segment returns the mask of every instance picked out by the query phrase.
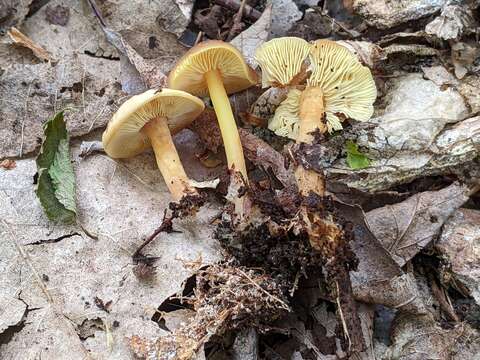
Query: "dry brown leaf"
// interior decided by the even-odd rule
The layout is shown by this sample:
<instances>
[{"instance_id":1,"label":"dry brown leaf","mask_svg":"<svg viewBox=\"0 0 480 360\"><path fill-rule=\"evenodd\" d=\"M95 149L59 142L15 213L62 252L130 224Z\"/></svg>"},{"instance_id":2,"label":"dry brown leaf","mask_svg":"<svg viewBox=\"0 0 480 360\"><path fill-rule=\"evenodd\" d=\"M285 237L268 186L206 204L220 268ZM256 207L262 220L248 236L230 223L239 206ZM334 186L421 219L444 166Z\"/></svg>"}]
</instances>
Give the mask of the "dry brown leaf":
<instances>
[{"instance_id":1,"label":"dry brown leaf","mask_svg":"<svg viewBox=\"0 0 480 360\"><path fill-rule=\"evenodd\" d=\"M438 235L446 219L468 200L467 187L455 183L439 191L430 191L417 194L398 204L390 205L370 211L366 215L367 222L371 231L382 244L399 266L402 266L427 245Z\"/></svg>"}]
</instances>

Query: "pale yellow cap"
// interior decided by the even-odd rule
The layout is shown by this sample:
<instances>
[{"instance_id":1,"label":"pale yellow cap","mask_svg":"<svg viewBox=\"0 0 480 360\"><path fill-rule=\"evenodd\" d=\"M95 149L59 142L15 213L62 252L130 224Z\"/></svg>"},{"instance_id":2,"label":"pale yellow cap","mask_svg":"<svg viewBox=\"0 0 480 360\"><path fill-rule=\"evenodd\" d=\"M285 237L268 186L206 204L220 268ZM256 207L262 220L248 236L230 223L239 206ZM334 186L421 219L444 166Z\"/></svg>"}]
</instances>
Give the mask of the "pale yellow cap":
<instances>
[{"instance_id":1,"label":"pale yellow cap","mask_svg":"<svg viewBox=\"0 0 480 360\"><path fill-rule=\"evenodd\" d=\"M300 38L292 37L284 37L271 40L265 43L256 50L255 58L262 70L262 87L272 86L277 87L282 87L291 85L295 85L295 80L305 75L306 69L306 62L310 49L310 44L306 41Z\"/></svg>"},{"instance_id":2,"label":"pale yellow cap","mask_svg":"<svg viewBox=\"0 0 480 360\"><path fill-rule=\"evenodd\" d=\"M113 158L126 158L134 156L142 152L151 146L148 137L141 132L144 125L154 118L161 117L165 118L168 123L171 133L175 134L190 124L204 109L204 104L201 99L183 91L168 89L153 90L153 89L132 97L121 105L110 121L102 137L103 146L107 154Z\"/></svg>"},{"instance_id":3,"label":"pale yellow cap","mask_svg":"<svg viewBox=\"0 0 480 360\"><path fill-rule=\"evenodd\" d=\"M170 88L182 90L201 97L208 96L208 89L206 80L204 74L213 70L219 70L221 74L223 83L227 93L230 94L246 89L256 84L258 80L256 72L248 66L242 55L234 46L219 40L211 40L200 43L191 49L180 59L175 67L170 73L168 79L168 84Z\"/></svg>"},{"instance_id":4,"label":"pale yellow cap","mask_svg":"<svg viewBox=\"0 0 480 360\"><path fill-rule=\"evenodd\" d=\"M333 129L337 130L342 128L339 118L336 114L340 113L350 118L360 121L367 121L373 114L373 104L377 96L377 92L374 80L369 69L361 64L355 54L350 51L345 47L329 40L318 40L312 45L310 56L311 69L312 73L307 81L307 86L320 87L324 95L324 104L327 121L327 125L330 131Z\"/></svg>"}]
</instances>

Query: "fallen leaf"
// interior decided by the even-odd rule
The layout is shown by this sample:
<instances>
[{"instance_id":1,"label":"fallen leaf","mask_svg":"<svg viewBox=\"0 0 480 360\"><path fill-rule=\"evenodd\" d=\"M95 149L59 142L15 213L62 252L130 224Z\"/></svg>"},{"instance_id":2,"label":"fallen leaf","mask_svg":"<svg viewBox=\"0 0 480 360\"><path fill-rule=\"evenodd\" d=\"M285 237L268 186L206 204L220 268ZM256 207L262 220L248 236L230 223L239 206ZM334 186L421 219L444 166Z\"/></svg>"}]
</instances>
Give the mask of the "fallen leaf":
<instances>
[{"instance_id":1,"label":"fallen leaf","mask_svg":"<svg viewBox=\"0 0 480 360\"><path fill-rule=\"evenodd\" d=\"M394 320L394 326L391 332L391 345L382 359L402 359L407 360L430 359L476 359L480 353L480 336L479 332L468 325L464 324L450 328L442 328L429 316L414 316L403 313L398 313Z\"/></svg>"},{"instance_id":2,"label":"fallen leaf","mask_svg":"<svg viewBox=\"0 0 480 360\"><path fill-rule=\"evenodd\" d=\"M14 43L21 46L25 47L29 49L40 59L46 61L54 61L50 54L44 49L38 45L34 43L31 39L14 27L12 27L8 32L8 34Z\"/></svg>"},{"instance_id":3,"label":"fallen leaf","mask_svg":"<svg viewBox=\"0 0 480 360\"><path fill-rule=\"evenodd\" d=\"M38 176L36 193L46 213L50 220L66 223L71 223L75 220L76 212L75 187L75 178L70 158L69 137L64 120L62 111L57 114L51 119L44 124L44 133L45 137L39 154L36 161L37 165Z\"/></svg>"},{"instance_id":4,"label":"fallen leaf","mask_svg":"<svg viewBox=\"0 0 480 360\"><path fill-rule=\"evenodd\" d=\"M340 203L336 204L343 217L352 223L354 239L351 243L352 249L359 261L357 270L350 272L353 294L356 300L373 304L379 304L417 314L425 314L427 311L420 294L414 276L404 273L398 264L394 261L369 229L363 211L357 206L351 206Z\"/></svg>"},{"instance_id":5,"label":"fallen leaf","mask_svg":"<svg viewBox=\"0 0 480 360\"><path fill-rule=\"evenodd\" d=\"M452 279L451 285L463 294L472 296L480 306L480 211L471 209L459 209L455 211L444 225L442 233L435 245L435 249L448 265L445 269L445 279Z\"/></svg>"},{"instance_id":6,"label":"fallen leaf","mask_svg":"<svg viewBox=\"0 0 480 360\"><path fill-rule=\"evenodd\" d=\"M438 236L445 221L461 206L468 200L468 188L455 183L438 191L430 191L419 193L398 204L390 205L370 211L365 215L369 228L399 266L402 266Z\"/></svg>"}]
</instances>

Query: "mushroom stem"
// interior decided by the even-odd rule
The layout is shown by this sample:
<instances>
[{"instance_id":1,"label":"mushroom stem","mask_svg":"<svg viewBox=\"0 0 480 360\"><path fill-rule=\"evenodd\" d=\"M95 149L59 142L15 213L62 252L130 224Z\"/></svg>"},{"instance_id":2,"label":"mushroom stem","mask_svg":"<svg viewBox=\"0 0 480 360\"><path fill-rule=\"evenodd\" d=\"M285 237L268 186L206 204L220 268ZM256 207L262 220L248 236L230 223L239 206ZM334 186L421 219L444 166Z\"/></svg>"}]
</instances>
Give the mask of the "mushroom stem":
<instances>
[{"instance_id":1,"label":"mushroom stem","mask_svg":"<svg viewBox=\"0 0 480 360\"><path fill-rule=\"evenodd\" d=\"M248 180L242 146L236 124L231 107L219 70L211 70L204 75L206 79L209 92L218 121L222 136L228 164L229 169L233 167L236 171L238 171L243 175L244 181L248 183Z\"/></svg>"},{"instance_id":2,"label":"mushroom stem","mask_svg":"<svg viewBox=\"0 0 480 360\"><path fill-rule=\"evenodd\" d=\"M318 129L321 133L325 133L328 129L323 121L324 115L324 109L323 92L321 88L317 87L307 87L302 93L300 99L300 104L299 115L300 119L299 126L299 130L297 139L297 143L302 143L302 142L310 144L313 140L312 133Z\"/></svg>"},{"instance_id":3,"label":"mushroom stem","mask_svg":"<svg viewBox=\"0 0 480 360\"><path fill-rule=\"evenodd\" d=\"M300 116L299 130L296 142L311 144L314 139L312 133L318 129L321 133L325 133L328 129L323 121L324 115L323 91L317 87L307 87L302 93L300 100L299 118ZM295 169L295 175L300 192L306 197L312 191L323 197L325 191L325 181L323 175L313 171L305 169L301 164Z\"/></svg>"},{"instance_id":4,"label":"mushroom stem","mask_svg":"<svg viewBox=\"0 0 480 360\"><path fill-rule=\"evenodd\" d=\"M194 195L198 194L197 190L191 185L179 157L171 136L169 127L166 119L161 117L157 117L148 122L141 130L150 139L156 158L157 165L163 177L165 182L175 201L180 201L184 195Z\"/></svg>"}]
</instances>

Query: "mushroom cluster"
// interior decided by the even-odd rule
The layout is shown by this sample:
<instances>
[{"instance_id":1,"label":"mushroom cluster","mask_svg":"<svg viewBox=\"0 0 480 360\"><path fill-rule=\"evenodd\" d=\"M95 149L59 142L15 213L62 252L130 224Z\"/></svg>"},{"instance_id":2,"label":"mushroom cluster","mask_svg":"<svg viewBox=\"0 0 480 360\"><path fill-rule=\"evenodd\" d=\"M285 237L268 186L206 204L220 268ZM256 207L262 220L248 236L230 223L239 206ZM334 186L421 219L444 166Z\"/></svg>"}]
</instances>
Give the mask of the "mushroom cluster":
<instances>
[{"instance_id":1,"label":"mushroom cluster","mask_svg":"<svg viewBox=\"0 0 480 360\"><path fill-rule=\"evenodd\" d=\"M373 104L376 98L376 89L374 81L369 69L361 64L355 55L343 46L329 40L318 40L311 44L300 38L285 37L270 40L257 49L255 57L262 70L262 86L285 87L291 89L286 99L279 107L269 123L269 128L278 135L294 139L298 142L308 142L311 138L311 133L317 129L322 133L329 132L342 129L342 121L346 118L350 118L360 121L367 121L373 113Z\"/></svg>"},{"instance_id":2,"label":"mushroom cluster","mask_svg":"<svg viewBox=\"0 0 480 360\"><path fill-rule=\"evenodd\" d=\"M171 136L190 124L204 110L204 103L197 96L204 97L209 95L218 119L229 168L241 174L244 182L248 183L245 161L238 131L229 100L228 95L245 89L257 84L257 75L246 63L241 53L230 44L220 41L205 41L190 49L179 61L170 74L168 80L168 89L150 90L142 94L134 96L125 102L114 115L103 135L103 143L106 153L113 158L125 158L137 155L151 146L154 151L159 169L174 199L178 201L187 195L196 195L197 191L188 178L182 165ZM237 212L242 212L242 205L239 199L236 204Z\"/></svg>"},{"instance_id":3,"label":"mushroom cluster","mask_svg":"<svg viewBox=\"0 0 480 360\"><path fill-rule=\"evenodd\" d=\"M258 81L256 72L249 67L238 50L228 43L213 40L203 42L190 49L179 61L168 77L168 87L160 90L149 90L143 94L134 96L123 104L112 118L103 136L103 143L107 154L114 158L132 157L150 147L154 150L158 166L173 197L177 201L188 195L198 195L197 191L186 174L172 140L172 135L189 125L204 109L204 104L199 97L210 97L218 119L229 168L242 176L243 182L248 184L248 180L242 146L228 95L255 85ZM258 48L255 57L262 70L262 83L264 87L272 86L290 89L288 95L277 109L274 117L269 121L269 128L279 135L294 139L298 142L311 143L312 133L317 130L322 133L343 128L340 122L347 117L362 121L366 120L373 114L373 103L376 97L376 88L369 69L361 65L354 54L344 47L330 40L319 40L311 44L300 38L285 37L271 40ZM244 202L240 196L235 202L236 213L242 215Z\"/></svg>"}]
</instances>

